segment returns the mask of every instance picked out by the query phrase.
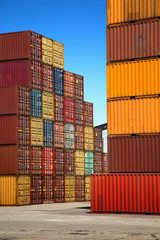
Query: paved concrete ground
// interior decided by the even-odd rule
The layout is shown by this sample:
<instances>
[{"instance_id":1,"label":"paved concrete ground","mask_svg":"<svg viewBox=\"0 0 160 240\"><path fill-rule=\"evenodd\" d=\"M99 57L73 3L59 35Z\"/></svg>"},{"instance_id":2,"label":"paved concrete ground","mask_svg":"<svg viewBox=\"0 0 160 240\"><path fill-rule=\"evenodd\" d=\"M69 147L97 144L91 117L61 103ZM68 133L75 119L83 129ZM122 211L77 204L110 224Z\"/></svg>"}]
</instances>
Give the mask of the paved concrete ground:
<instances>
[{"instance_id":1,"label":"paved concrete ground","mask_svg":"<svg viewBox=\"0 0 160 240\"><path fill-rule=\"evenodd\" d=\"M98 240L115 240L119 239L124 240L142 240L140 239L149 240L160 240L160 216L130 215L117 215L95 214L90 214L90 203L82 202L84 203L72 203L40 205L20 207L0 207L0 240L49 240L51 239L58 240L62 239L67 240L93 240L91 239Z\"/></svg>"}]
</instances>

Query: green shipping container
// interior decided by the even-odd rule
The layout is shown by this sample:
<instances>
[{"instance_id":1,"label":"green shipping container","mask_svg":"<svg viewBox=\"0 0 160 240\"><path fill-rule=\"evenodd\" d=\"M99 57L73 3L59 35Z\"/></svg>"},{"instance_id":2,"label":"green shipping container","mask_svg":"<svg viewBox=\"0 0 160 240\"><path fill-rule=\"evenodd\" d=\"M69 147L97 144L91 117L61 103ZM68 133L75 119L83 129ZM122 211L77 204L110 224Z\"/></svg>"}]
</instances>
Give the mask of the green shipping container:
<instances>
[{"instance_id":1,"label":"green shipping container","mask_svg":"<svg viewBox=\"0 0 160 240\"><path fill-rule=\"evenodd\" d=\"M94 173L94 157L93 152L85 152L85 175L89 176Z\"/></svg>"}]
</instances>

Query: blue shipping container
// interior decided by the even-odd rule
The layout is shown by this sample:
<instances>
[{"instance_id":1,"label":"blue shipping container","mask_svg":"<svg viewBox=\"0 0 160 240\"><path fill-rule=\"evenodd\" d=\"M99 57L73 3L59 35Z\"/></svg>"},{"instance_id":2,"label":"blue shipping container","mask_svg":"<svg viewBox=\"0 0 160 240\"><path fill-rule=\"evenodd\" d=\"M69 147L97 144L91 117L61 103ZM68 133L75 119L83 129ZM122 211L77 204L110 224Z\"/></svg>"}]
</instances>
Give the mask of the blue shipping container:
<instances>
[{"instance_id":1,"label":"blue shipping container","mask_svg":"<svg viewBox=\"0 0 160 240\"><path fill-rule=\"evenodd\" d=\"M64 93L64 71L60 69L56 68L53 68L53 77L54 93L60 95L62 95L63 97Z\"/></svg>"},{"instance_id":2,"label":"blue shipping container","mask_svg":"<svg viewBox=\"0 0 160 240\"><path fill-rule=\"evenodd\" d=\"M43 123L43 146L48 147L53 147L54 141L54 134L53 121L44 120Z\"/></svg>"},{"instance_id":3,"label":"blue shipping container","mask_svg":"<svg viewBox=\"0 0 160 240\"><path fill-rule=\"evenodd\" d=\"M93 152L85 152L85 175L89 176L94 173L94 156Z\"/></svg>"},{"instance_id":4,"label":"blue shipping container","mask_svg":"<svg viewBox=\"0 0 160 240\"><path fill-rule=\"evenodd\" d=\"M35 117L39 117L42 118L42 92L38 90L32 89L31 90L31 116Z\"/></svg>"}]
</instances>

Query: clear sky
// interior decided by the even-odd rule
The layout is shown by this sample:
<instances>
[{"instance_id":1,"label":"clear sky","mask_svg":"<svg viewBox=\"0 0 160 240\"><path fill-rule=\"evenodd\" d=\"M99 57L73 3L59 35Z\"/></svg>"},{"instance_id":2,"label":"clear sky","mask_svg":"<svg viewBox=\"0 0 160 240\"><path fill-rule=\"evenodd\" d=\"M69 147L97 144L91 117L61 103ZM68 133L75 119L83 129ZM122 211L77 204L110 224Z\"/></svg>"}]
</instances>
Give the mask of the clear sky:
<instances>
[{"instance_id":1,"label":"clear sky","mask_svg":"<svg viewBox=\"0 0 160 240\"><path fill-rule=\"evenodd\" d=\"M64 58L65 70L67 70L84 76L84 97L86 101L94 102L94 125L101 124L106 122L106 45L106 0L49 0L45 1L39 0L0 0L0 33L27 30L32 30L48 37L64 43Z\"/></svg>"}]
</instances>

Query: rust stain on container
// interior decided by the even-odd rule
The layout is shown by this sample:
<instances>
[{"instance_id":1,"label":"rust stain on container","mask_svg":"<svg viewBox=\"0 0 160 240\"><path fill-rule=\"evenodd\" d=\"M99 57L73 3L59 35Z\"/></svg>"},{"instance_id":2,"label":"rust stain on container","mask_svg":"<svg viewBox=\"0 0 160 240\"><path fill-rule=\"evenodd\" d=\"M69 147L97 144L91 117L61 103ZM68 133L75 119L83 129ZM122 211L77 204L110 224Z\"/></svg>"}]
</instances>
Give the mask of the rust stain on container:
<instances>
[{"instance_id":1,"label":"rust stain on container","mask_svg":"<svg viewBox=\"0 0 160 240\"><path fill-rule=\"evenodd\" d=\"M88 102L84 102L84 126L88 126L93 127L93 103Z\"/></svg>"},{"instance_id":2,"label":"rust stain on container","mask_svg":"<svg viewBox=\"0 0 160 240\"><path fill-rule=\"evenodd\" d=\"M84 148L84 127L79 125L75 125L75 148L81 150L85 149Z\"/></svg>"},{"instance_id":3,"label":"rust stain on container","mask_svg":"<svg viewBox=\"0 0 160 240\"><path fill-rule=\"evenodd\" d=\"M64 148L64 124L60 122L54 122L54 146L60 148Z\"/></svg>"}]
</instances>

